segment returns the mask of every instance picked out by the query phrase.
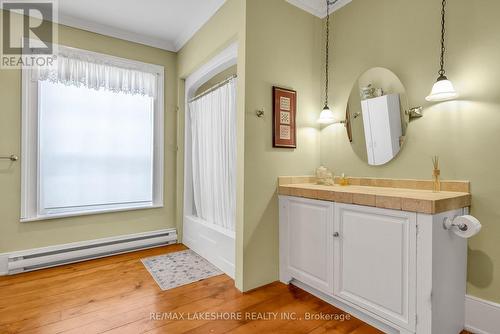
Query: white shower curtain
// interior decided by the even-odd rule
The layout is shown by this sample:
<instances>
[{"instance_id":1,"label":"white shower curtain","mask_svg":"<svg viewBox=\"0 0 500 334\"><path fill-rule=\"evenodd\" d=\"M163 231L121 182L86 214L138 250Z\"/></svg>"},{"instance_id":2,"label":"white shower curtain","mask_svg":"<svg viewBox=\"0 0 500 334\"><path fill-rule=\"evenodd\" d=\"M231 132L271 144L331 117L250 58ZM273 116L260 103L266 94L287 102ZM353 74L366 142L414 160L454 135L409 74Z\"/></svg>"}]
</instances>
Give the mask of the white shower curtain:
<instances>
[{"instance_id":1,"label":"white shower curtain","mask_svg":"<svg viewBox=\"0 0 500 334\"><path fill-rule=\"evenodd\" d=\"M189 114L191 122L192 148L192 166L193 194L196 211L196 215L207 222L218 226L230 231L234 231L236 211L236 89L237 78L232 78L228 82L209 93L189 103Z\"/></svg>"}]
</instances>

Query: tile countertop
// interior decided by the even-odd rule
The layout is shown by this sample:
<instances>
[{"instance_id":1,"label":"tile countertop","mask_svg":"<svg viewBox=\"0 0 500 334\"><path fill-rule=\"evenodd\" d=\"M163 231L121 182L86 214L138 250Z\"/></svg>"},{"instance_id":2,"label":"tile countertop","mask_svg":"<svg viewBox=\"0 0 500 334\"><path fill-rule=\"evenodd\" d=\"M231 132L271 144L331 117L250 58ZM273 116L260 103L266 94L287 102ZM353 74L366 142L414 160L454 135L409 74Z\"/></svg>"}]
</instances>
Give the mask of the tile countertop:
<instances>
[{"instance_id":1,"label":"tile countertop","mask_svg":"<svg viewBox=\"0 0 500 334\"><path fill-rule=\"evenodd\" d=\"M278 194L282 195L300 197L343 203L399 210L429 214L435 214L465 207L469 207L471 203L471 195L468 191L470 184L466 181L443 181L445 187L456 188L461 191L447 191L435 192L426 189L429 183L423 183L421 187L406 188L401 185L406 184L414 184L421 181L411 180L393 180L396 187L355 185L341 186L337 184L330 186L314 184L314 177L283 177L279 179ZM390 179L362 179L373 181L365 183L374 183L373 180L382 180L386 181ZM351 181L358 183L359 177ZM385 182L378 182L381 184L392 184ZM459 187L455 187L457 183L461 183Z\"/></svg>"}]
</instances>

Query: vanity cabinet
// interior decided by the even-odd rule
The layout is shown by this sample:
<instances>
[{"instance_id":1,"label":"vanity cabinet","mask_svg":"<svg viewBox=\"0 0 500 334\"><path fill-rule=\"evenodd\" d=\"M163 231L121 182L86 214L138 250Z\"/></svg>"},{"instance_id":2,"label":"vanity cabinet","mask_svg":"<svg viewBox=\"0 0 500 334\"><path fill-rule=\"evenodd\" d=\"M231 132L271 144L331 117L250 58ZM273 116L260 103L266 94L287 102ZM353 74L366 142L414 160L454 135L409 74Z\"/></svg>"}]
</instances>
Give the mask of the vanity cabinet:
<instances>
[{"instance_id":1,"label":"vanity cabinet","mask_svg":"<svg viewBox=\"0 0 500 334\"><path fill-rule=\"evenodd\" d=\"M285 218L287 222L286 227L282 235L286 240L287 247L286 251L287 255L286 270L289 274L316 289L325 293L328 293L333 290L333 263L330 257L333 251L333 240L331 236L333 232L333 203L322 201L297 198L290 198L280 212Z\"/></svg>"},{"instance_id":2,"label":"vanity cabinet","mask_svg":"<svg viewBox=\"0 0 500 334\"><path fill-rule=\"evenodd\" d=\"M437 214L426 214L298 197L279 195L280 221L280 280L287 284L292 283L387 333L448 334L458 334L463 330L467 249L465 240L442 228L442 219L464 214L467 209L457 209Z\"/></svg>"},{"instance_id":3,"label":"vanity cabinet","mask_svg":"<svg viewBox=\"0 0 500 334\"><path fill-rule=\"evenodd\" d=\"M342 204L336 206L334 225L334 250L333 255L335 283L333 294L362 308L366 309L407 329L415 329L416 255L416 213Z\"/></svg>"}]
</instances>

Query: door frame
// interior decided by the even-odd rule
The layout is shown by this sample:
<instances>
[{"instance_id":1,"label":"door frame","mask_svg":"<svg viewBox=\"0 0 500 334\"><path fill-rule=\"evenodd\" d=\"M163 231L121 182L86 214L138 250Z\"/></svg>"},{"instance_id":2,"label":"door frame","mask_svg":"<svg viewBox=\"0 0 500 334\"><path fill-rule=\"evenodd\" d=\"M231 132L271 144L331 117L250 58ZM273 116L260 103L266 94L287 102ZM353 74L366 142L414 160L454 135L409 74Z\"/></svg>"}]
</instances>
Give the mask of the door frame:
<instances>
[{"instance_id":1,"label":"door frame","mask_svg":"<svg viewBox=\"0 0 500 334\"><path fill-rule=\"evenodd\" d=\"M190 133L191 123L188 114L188 101L195 96L196 91L205 83L216 75L237 64L238 52L238 43L234 42L219 53L186 78L185 83L185 97L184 154L184 184L183 207L183 234L182 232L183 243L208 260L231 277L235 279L235 233L222 232L212 228L208 228L195 215L192 182L192 162L191 137ZM203 243L200 240L208 241ZM195 235L192 231L196 231Z\"/></svg>"}]
</instances>

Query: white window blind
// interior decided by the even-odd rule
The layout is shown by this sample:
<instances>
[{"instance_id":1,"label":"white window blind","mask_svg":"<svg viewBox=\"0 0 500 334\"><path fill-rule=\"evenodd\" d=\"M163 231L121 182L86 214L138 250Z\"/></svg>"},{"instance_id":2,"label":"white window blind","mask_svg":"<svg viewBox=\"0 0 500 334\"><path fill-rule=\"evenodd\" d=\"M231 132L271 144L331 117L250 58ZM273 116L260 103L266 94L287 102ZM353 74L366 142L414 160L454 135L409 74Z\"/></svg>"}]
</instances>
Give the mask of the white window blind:
<instances>
[{"instance_id":1,"label":"white window blind","mask_svg":"<svg viewBox=\"0 0 500 334\"><path fill-rule=\"evenodd\" d=\"M103 89L98 91L91 89L74 87L42 80L39 84L40 102L39 106L40 176L40 205L45 212L55 212L78 207L107 206L134 204L152 204L153 164L153 108L152 97L111 92Z\"/></svg>"},{"instance_id":2,"label":"white window blind","mask_svg":"<svg viewBox=\"0 0 500 334\"><path fill-rule=\"evenodd\" d=\"M152 94L137 90L130 90L131 85L124 85L127 89L112 88L99 84L88 85L84 80L69 81L51 80L46 76L39 77L37 69L30 69L23 73L23 155L22 220L27 221L56 217L161 206L163 187L163 110L162 97L163 77L160 71L154 75L156 91ZM113 65L117 58L81 50L86 59L94 59L95 63L105 63L116 71L126 65L126 60L119 59L119 67ZM131 67L137 72L138 63L131 61ZM130 71L124 68L124 75Z\"/></svg>"}]
</instances>

